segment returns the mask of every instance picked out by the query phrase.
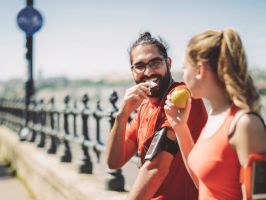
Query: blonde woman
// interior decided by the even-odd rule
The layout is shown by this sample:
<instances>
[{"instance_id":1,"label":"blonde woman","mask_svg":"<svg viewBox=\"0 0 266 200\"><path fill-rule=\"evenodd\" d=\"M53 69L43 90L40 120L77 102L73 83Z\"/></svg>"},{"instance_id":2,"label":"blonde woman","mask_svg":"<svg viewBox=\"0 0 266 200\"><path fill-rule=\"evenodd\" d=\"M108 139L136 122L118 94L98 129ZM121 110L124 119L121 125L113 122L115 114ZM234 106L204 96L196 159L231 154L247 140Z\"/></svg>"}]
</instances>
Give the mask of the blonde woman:
<instances>
[{"instance_id":1,"label":"blonde woman","mask_svg":"<svg viewBox=\"0 0 266 200\"><path fill-rule=\"evenodd\" d=\"M240 169L247 164L250 153L266 153L266 133L263 121L259 115L260 109L259 96L247 69L247 62L243 46L240 38L237 32L232 29L227 29L221 32L210 30L195 35L189 42L186 51L184 61L184 80L191 93L192 98L204 98L210 106L210 109L207 122L201 133L198 141L194 144L189 130L187 126L187 121L191 106L190 100L185 109L179 109L172 104L169 95L164 108L168 119L175 132L187 168L195 184L199 190L199 199L239 200L244 198L241 191L241 185L239 181Z\"/></svg>"}]
</instances>

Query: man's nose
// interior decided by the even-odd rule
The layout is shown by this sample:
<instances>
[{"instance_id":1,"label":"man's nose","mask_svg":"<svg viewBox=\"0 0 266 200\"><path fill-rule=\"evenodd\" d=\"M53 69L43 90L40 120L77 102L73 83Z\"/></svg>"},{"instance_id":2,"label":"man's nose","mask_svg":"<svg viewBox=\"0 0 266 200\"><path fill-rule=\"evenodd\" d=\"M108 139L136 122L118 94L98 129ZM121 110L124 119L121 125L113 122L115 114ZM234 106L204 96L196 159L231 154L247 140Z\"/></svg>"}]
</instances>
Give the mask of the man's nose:
<instances>
[{"instance_id":1,"label":"man's nose","mask_svg":"<svg viewBox=\"0 0 266 200\"><path fill-rule=\"evenodd\" d=\"M148 75L152 74L153 71L149 65L146 65L146 68L144 70L144 75Z\"/></svg>"}]
</instances>

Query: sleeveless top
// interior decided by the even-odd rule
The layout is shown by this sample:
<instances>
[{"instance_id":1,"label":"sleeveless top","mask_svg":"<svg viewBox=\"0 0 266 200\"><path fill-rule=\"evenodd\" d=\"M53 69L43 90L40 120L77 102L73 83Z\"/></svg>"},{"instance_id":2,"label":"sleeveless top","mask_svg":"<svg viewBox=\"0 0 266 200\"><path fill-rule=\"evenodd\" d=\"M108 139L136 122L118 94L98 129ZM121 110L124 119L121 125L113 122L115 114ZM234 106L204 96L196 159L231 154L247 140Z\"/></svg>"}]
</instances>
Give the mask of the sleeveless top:
<instances>
[{"instance_id":1,"label":"sleeveless top","mask_svg":"<svg viewBox=\"0 0 266 200\"><path fill-rule=\"evenodd\" d=\"M188 165L198 178L199 182L199 199L206 200L212 200L216 199L223 200L238 200L242 199L241 185L239 180L240 172L241 167L236 153L234 149L229 142L229 128L235 114L238 110L238 108L234 106L230 108L230 111L226 118L220 127L215 134L208 138L205 138L201 135L198 140L194 147L190 153L188 159Z\"/></svg>"}]
</instances>

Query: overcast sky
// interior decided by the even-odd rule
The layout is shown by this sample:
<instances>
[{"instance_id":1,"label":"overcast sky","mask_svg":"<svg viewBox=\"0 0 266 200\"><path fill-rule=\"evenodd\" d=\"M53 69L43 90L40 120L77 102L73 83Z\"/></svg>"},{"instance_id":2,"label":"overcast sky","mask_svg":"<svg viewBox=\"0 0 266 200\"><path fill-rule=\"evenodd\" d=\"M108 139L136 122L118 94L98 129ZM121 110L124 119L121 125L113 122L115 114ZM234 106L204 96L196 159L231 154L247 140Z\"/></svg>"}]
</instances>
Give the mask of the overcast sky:
<instances>
[{"instance_id":1,"label":"overcast sky","mask_svg":"<svg viewBox=\"0 0 266 200\"><path fill-rule=\"evenodd\" d=\"M178 0L61 0L34 0L34 7L40 11L44 18L44 23L42 29L34 35L34 72L35 78L40 71L44 77L66 76L70 78L92 78L99 77L104 74L130 74L129 60L127 51L130 45L142 31L151 31L152 35L161 36L169 45L169 54L173 60L172 70L180 69L184 50L187 42L195 33L208 29L222 30L227 27L232 27L239 31L245 46L250 67L266 68L266 0L224 0L220 1L210 0L187 0L183 1ZM27 78L27 64L25 60L25 34L17 27L16 20L17 13L25 6L26 0L1 0L0 26L0 81L20 77Z\"/></svg>"}]
</instances>

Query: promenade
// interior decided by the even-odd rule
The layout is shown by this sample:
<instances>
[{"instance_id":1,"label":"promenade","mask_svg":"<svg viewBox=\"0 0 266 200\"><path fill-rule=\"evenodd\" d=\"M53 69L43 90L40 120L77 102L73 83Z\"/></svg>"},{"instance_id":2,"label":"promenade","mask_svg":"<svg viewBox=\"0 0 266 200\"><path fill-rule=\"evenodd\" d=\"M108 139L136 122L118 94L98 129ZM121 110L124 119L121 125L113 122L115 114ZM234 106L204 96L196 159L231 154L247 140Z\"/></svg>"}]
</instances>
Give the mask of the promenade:
<instances>
[{"instance_id":1,"label":"promenade","mask_svg":"<svg viewBox=\"0 0 266 200\"><path fill-rule=\"evenodd\" d=\"M1 195L0 199L3 200L35 200L29 193L22 183L19 180L12 171L6 163L5 163L0 160L0 197Z\"/></svg>"},{"instance_id":2,"label":"promenade","mask_svg":"<svg viewBox=\"0 0 266 200\"><path fill-rule=\"evenodd\" d=\"M16 169L16 172L18 179L12 176L5 164L1 163L0 194L0 200L88 200L121 200L126 198L128 192L123 192L107 191L105 188L105 178L97 166L95 165L94 173L89 175L87 174L81 174L77 172L77 166L73 163L61 163L56 155L49 155L42 148L38 148L33 144L26 142L21 143L18 139L17 135L11 130L3 126L0 126L0 157L4 160L10 161L12 168ZM25 182L26 188L23 187ZM29 187L29 191L25 190Z\"/></svg>"}]
</instances>

